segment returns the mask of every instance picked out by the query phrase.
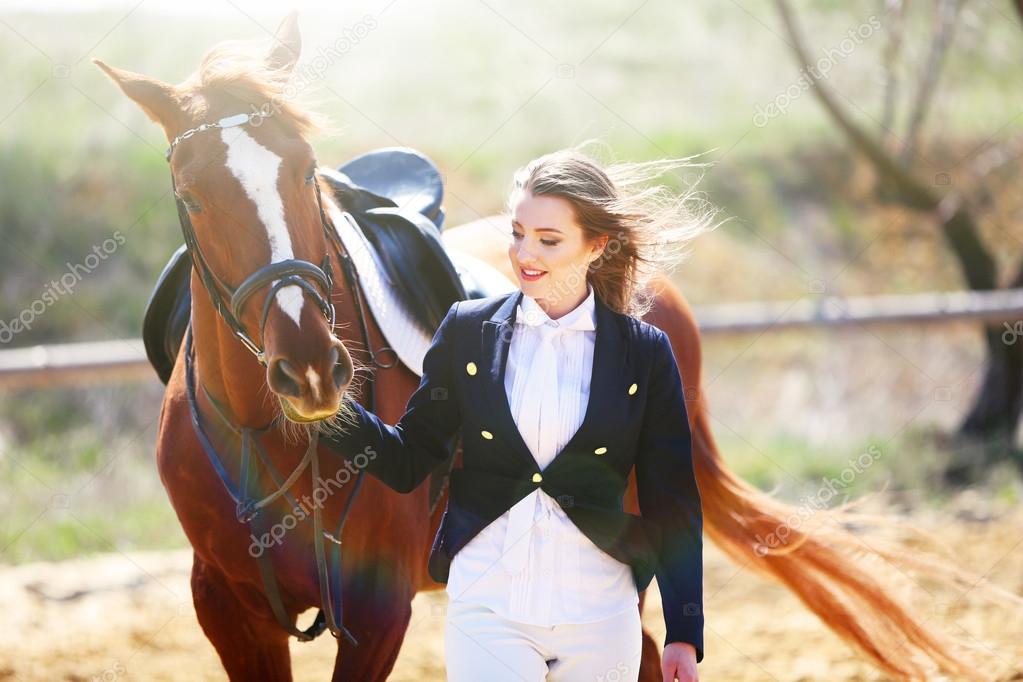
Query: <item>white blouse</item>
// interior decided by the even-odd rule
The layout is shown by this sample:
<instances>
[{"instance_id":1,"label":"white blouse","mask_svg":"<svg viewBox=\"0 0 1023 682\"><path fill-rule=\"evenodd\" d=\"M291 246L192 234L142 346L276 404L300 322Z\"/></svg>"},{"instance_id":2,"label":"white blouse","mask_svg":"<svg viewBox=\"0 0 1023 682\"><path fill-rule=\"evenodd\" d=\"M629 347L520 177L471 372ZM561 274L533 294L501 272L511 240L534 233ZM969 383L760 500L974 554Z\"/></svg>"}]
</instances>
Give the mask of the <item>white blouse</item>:
<instances>
[{"instance_id":1,"label":"white blouse","mask_svg":"<svg viewBox=\"0 0 1023 682\"><path fill-rule=\"evenodd\" d=\"M446 590L451 600L483 604L509 620L543 626L597 621L638 606L638 594L629 566L602 551L575 526L555 499L538 487L525 498L532 498L534 523L522 540L528 548L525 570L510 574L502 562L511 509L506 512L469 541L452 559ZM551 326L571 325L587 315L590 325L555 336L550 340L557 345L558 419L547 421L556 433L542 432L544 447L533 455L542 470L567 443L582 424L589 394L596 324L594 291L588 283L588 296L579 306L553 322L533 298L524 294L516 312L516 322L510 343L505 376L505 388L512 414L520 425L527 398L524 390L541 337L540 328L522 323L524 319Z\"/></svg>"}]
</instances>

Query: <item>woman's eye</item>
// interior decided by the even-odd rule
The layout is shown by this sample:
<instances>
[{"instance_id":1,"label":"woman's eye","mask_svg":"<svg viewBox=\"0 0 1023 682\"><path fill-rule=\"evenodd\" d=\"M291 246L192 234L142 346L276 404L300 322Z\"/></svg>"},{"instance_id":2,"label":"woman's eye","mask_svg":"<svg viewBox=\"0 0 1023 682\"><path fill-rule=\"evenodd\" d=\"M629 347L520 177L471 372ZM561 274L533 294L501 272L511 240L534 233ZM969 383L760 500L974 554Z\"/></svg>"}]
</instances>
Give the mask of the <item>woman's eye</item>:
<instances>
[{"instance_id":1,"label":"woman's eye","mask_svg":"<svg viewBox=\"0 0 1023 682\"><path fill-rule=\"evenodd\" d=\"M549 246L556 246L560 242L545 239L541 239L540 241L542 245ZM513 239L517 240L523 238L524 235L513 230L512 233Z\"/></svg>"}]
</instances>

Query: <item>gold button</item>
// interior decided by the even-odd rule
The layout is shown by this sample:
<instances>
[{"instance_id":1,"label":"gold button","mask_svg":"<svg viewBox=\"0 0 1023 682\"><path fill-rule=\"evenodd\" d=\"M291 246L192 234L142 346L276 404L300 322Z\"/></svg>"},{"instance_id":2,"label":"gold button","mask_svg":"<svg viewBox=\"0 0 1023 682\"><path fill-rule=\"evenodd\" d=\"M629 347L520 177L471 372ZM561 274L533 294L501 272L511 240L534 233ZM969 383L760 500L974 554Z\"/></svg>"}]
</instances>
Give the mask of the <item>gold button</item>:
<instances>
[{"instance_id":1,"label":"gold button","mask_svg":"<svg viewBox=\"0 0 1023 682\"><path fill-rule=\"evenodd\" d=\"M629 395L633 395L637 392L638 388L638 384L634 383L629 387L628 392Z\"/></svg>"},{"instance_id":2,"label":"gold button","mask_svg":"<svg viewBox=\"0 0 1023 682\"><path fill-rule=\"evenodd\" d=\"M493 438L493 434L486 430L482 430L481 433L482 437L489 440Z\"/></svg>"},{"instance_id":3,"label":"gold button","mask_svg":"<svg viewBox=\"0 0 1023 682\"><path fill-rule=\"evenodd\" d=\"M597 455L601 455L606 453L608 448L604 447L600 447L596 449L595 449L594 453Z\"/></svg>"},{"instance_id":4,"label":"gold button","mask_svg":"<svg viewBox=\"0 0 1023 682\"><path fill-rule=\"evenodd\" d=\"M542 480L542 475L539 473L534 473L532 477L532 481L535 483L540 483Z\"/></svg>"},{"instance_id":5,"label":"gold button","mask_svg":"<svg viewBox=\"0 0 1023 682\"><path fill-rule=\"evenodd\" d=\"M477 365L473 362L469 362L466 366L467 373L471 376L475 376L477 372Z\"/></svg>"}]
</instances>

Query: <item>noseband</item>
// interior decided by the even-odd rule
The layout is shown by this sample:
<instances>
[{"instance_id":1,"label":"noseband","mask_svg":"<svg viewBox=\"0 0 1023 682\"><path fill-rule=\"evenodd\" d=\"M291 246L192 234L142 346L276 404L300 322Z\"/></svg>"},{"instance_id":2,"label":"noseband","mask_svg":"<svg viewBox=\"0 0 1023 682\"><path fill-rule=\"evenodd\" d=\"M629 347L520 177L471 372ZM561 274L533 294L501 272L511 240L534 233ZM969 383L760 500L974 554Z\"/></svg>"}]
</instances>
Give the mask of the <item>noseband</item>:
<instances>
[{"instance_id":1,"label":"noseband","mask_svg":"<svg viewBox=\"0 0 1023 682\"><path fill-rule=\"evenodd\" d=\"M214 307L239 341L252 352L262 365L267 365L265 350L247 333L241 320L246 302L260 289L269 284L259 320L258 334L261 339L274 297L285 286L297 286L314 301L332 328L335 322L335 311L331 299L333 282L330 257L328 252L319 266L305 260L291 259L271 263L258 269L234 288L223 281L210 267L202 252L185 203L178 194L172 171L172 185L183 235L194 265ZM207 130L228 128L249 124L257 124L270 114L256 113L227 116L213 123L204 123L177 136L167 149L166 158L169 164L174 150L179 143ZM331 231L324 212L319 184L313 181L321 224L329 245L333 242Z\"/></svg>"}]
</instances>

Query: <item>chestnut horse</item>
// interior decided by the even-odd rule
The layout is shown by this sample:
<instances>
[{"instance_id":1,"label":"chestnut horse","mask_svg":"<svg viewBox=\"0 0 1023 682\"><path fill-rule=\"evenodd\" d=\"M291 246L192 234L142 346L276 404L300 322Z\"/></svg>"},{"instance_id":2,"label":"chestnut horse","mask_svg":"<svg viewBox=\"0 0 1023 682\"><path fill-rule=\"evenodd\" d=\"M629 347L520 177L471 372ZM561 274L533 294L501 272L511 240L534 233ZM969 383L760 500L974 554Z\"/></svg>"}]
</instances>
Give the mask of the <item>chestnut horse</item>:
<instances>
[{"instance_id":1,"label":"chestnut horse","mask_svg":"<svg viewBox=\"0 0 1023 682\"><path fill-rule=\"evenodd\" d=\"M232 680L291 680L289 633L309 637L295 628L297 616L313 606L327 609L325 625L339 638L333 680L384 681L392 668L407 628L416 591L440 589L427 575L426 562L445 499L429 514L429 485L403 496L366 476L358 500L348 507L357 486L336 455L317 456L316 429L327 428L347 400L366 400L361 388L372 389L374 410L389 423L396 422L420 380L401 363L353 382L385 341L372 315L362 331L354 283L336 275L344 248L329 237L340 208L326 190L321 196L315 158L305 136L314 128L312 118L283 96L286 81L298 58L301 40L293 14L281 24L270 51L254 57L229 44L209 51L196 74L178 86L97 63L164 131L172 146L170 168L193 261L190 351L179 353L162 408L157 448L159 474L194 552L191 591L199 621ZM714 444L700 386L700 339L692 310L671 282L661 281L655 309L645 318L670 335L685 383L707 534L739 564L783 583L827 625L882 670L898 679L920 679L929 665L966 678L983 679L980 667L894 597L894 590L862 557L879 557L901 569L952 583L964 575L915 551L874 540L868 545L844 529L846 521L888 526L888 521L840 510L819 510L796 526L798 512L743 482L729 470ZM258 442L277 472L301 472L311 453L321 481L340 481L323 505L321 523L333 529L347 512L339 594L322 578L321 527L296 517L295 498L307 501L324 490L307 475L288 482L289 495L266 501L260 514L289 530L260 545L243 521L255 513L228 493L206 448L216 450L226 471L238 476L238 435ZM516 281L491 219L444 231L445 243L483 258ZM640 680L661 680L657 642L646 630ZM269 593L255 556L267 552L275 594ZM285 487L263 469L258 476L259 491ZM634 478L626 496L627 511L639 513ZM269 116L250 115L274 104Z\"/></svg>"}]
</instances>

